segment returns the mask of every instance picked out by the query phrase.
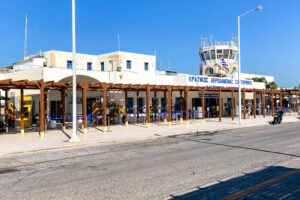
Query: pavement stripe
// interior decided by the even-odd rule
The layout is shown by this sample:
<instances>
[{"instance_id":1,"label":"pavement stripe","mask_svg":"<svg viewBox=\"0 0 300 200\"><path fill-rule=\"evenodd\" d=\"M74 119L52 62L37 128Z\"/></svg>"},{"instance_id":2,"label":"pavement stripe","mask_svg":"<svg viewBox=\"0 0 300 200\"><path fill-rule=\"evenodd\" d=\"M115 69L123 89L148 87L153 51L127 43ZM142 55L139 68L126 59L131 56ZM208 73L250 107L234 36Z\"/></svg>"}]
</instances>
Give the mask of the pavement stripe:
<instances>
[{"instance_id":1,"label":"pavement stripe","mask_svg":"<svg viewBox=\"0 0 300 200\"><path fill-rule=\"evenodd\" d=\"M161 146L171 144L176 144L182 142L180 141L175 141L171 142L168 142L159 144L145 145L137 147L132 147L119 149L108 151L94 153L68 157L64 158L48 160L40 161L38 162L26 163L19 165L12 166L3 168L0 168L0 172L13 169L35 165L43 164L48 163L61 161L74 159L78 158L89 157L106 154L111 153L119 152L124 151L136 149L147 148L157 146Z\"/></svg>"},{"instance_id":2,"label":"pavement stripe","mask_svg":"<svg viewBox=\"0 0 300 200\"><path fill-rule=\"evenodd\" d=\"M253 192L263 188L272 184L276 182L278 182L284 179L294 175L300 173L300 168L294 170L281 175L268 180L253 186L247 188L243 190L239 191L235 193L220 199L221 200L230 200L239 198L247 195Z\"/></svg>"}]
</instances>

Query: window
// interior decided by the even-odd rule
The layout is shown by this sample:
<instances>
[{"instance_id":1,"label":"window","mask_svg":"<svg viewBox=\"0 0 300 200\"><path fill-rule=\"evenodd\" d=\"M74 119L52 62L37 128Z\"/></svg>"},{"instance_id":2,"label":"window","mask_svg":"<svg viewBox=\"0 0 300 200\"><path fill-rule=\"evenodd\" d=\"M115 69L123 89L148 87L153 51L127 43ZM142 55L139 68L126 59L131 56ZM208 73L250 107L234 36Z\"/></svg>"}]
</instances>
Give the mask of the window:
<instances>
[{"instance_id":1,"label":"window","mask_svg":"<svg viewBox=\"0 0 300 200\"><path fill-rule=\"evenodd\" d=\"M217 54L222 54L222 49L218 49L220 50L217 50Z\"/></svg>"},{"instance_id":2,"label":"window","mask_svg":"<svg viewBox=\"0 0 300 200\"><path fill-rule=\"evenodd\" d=\"M133 99L134 98L130 97L128 99L128 113L133 113Z\"/></svg>"},{"instance_id":3,"label":"window","mask_svg":"<svg viewBox=\"0 0 300 200\"><path fill-rule=\"evenodd\" d=\"M232 52L234 51L230 50L229 51L229 59L233 59L233 53Z\"/></svg>"},{"instance_id":4,"label":"window","mask_svg":"<svg viewBox=\"0 0 300 200\"><path fill-rule=\"evenodd\" d=\"M204 53L199 54L201 55L202 62L203 61L205 61Z\"/></svg>"},{"instance_id":5,"label":"window","mask_svg":"<svg viewBox=\"0 0 300 200\"><path fill-rule=\"evenodd\" d=\"M92 64L93 63L89 62L87 64L87 70L90 70L88 71L92 70Z\"/></svg>"},{"instance_id":6,"label":"window","mask_svg":"<svg viewBox=\"0 0 300 200\"><path fill-rule=\"evenodd\" d=\"M101 62L100 66L101 64L101 71L104 71L104 62Z\"/></svg>"},{"instance_id":7,"label":"window","mask_svg":"<svg viewBox=\"0 0 300 200\"><path fill-rule=\"evenodd\" d=\"M131 69L131 60L127 60L126 65L127 69Z\"/></svg>"},{"instance_id":8,"label":"window","mask_svg":"<svg viewBox=\"0 0 300 200\"><path fill-rule=\"evenodd\" d=\"M236 52L238 51L233 51L232 59L235 59L236 55Z\"/></svg>"},{"instance_id":9,"label":"window","mask_svg":"<svg viewBox=\"0 0 300 200\"><path fill-rule=\"evenodd\" d=\"M165 98L161 98L161 112L162 112L166 111L164 109Z\"/></svg>"},{"instance_id":10,"label":"window","mask_svg":"<svg viewBox=\"0 0 300 200\"><path fill-rule=\"evenodd\" d=\"M177 111L181 111L181 106L180 97L176 97L175 102L175 110ZM185 98L182 98L182 103L183 107L182 105L183 111L185 107Z\"/></svg>"},{"instance_id":11,"label":"window","mask_svg":"<svg viewBox=\"0 0 300 200\"><path fill-rule=\"evenodd\" d=\"M144 66L144 70L147 71L149 70L149 63L145 63Z\"/></svg>"},{"instance_id":12,"label":"window","mask_svg":"<svg viewBox=\"0 0 300 200\"><path fill-rule=\"evenodd\" d=\"M224 58L227 59L228 59L229 51L227 48L225 51L224 49Z\"/></svg>"},{"instance_id":13,"label":"window","mask_svg":"<svg viewBox=\"0 0 300 200\"><path fill-rule=\"evenodd\" d=\"M211 75L215 73L214 72L213 68L209 68L209 72Z\"/></svg>"},{"instance_id":14,"label":"window","mask_svg":"<svg viewBox=\"0 0 300 200\"><path fill-rule=\"evenodd\" d=\"M205 58L206 60L210 60L211 59L210 56L209 51L205 51L204 54L205 52Z\"/></svg>"},{"instance_id":15,"label":"window","mask_svg":"<svg viewBox=\"0 0 300 200\"><path fill-rule=\"evenodd\" d=\"M157 102L156 100L156 108L155 105L155 98L152 98L152 108L151 106L152 112L155 112L157 108L158 111L159 102L159 98L156 98Z\"/></svg>"},{"instance_id":16,"label":"window","mask_svg":"<svg viewBox=\"0 0 300 200\"><path fill-rule=\"evenodd\" d=\"M138 99L139 103L139 107L138 110L139 108L139 113L143 113L144 112L143 107L143 98L141 97Z\"/></svg>"},{"instance_id":17,"label":"window","mask_svg":"<svg viewBox=\"0 0 300 200\"><path fill-rule=\"evenodd\" d=\"M215 50L211 50L210 54L211 52L211 59L215 59Z\"/></svg>"},{"instance_id":18,"label":"window","mask_svg":"<svg viewBox=\"0 0 300 200\"><path fill-rule=\"evenodd\" d=\"M72 61L68 60L67 63L67 69L72 69Z\"/></svg>"}]
</instances>

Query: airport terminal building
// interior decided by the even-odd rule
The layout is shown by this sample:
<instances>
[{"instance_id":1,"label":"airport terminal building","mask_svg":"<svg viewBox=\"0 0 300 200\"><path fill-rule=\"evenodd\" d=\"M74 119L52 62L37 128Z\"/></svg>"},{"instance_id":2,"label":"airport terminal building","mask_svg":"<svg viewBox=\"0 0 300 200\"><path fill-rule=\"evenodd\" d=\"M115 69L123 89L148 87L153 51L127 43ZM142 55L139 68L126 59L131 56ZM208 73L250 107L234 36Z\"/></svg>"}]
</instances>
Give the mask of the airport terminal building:
<instances>
[{"instance_id":1,"label":"airport terminal building","mask_svg":"<svg viewBox=\"0 0 300 200\"><path fill-rule=\"evenodd\" d=\"M173 120L188 121L191 117L201 119L215 117L229 117L233 118L238 115L238 95L237 91L238 83L236 72L236 48L233 43L225 44L217 43L213 46L201 48L199 52L202 62L199 75L184 74L173 71L160 71L156 69L156 56L119 51L98 55L77 54L77 105L78 120L83 122L83 126L87 129L87 124L94 125L101 124L105 127L108 123L120 124L137 123L164 122ZM7 97L5 102L6 111L2 110L2 115L6 115L7 108L15 110L19 127L24 133L24 128L31 127L34 120L34 115L45 115L45 126L52 128L65 125L72 116L72 91L70 85L72 81L73 65L71 52L65 52L51 50L27 57L23 60L15 63L11 66L2 69L0 75L0 82L9 81L14 87L1 88ZM299 91L289 90L282 91L276 90L266 90L265 83L261 82L254 82L251 78L264 77L269 82L273 82L275 77L249 74L241 74L242 100L242 107L244 115L248 106L251 110L251 116L273 114L276 106L289 109L291 113L298 111L298 99ZM106 108L108 104L119 108L117 116L112 119L106 119L107 115L111 114L110 108ZM42 92L39 85L41 81L48 84ZM36 88L28 86L34 82L38 82ZM44 104L41 108L41 94L43 95ZM22 88L19 83L24 83Z\"/></svg>"}]
</instances>

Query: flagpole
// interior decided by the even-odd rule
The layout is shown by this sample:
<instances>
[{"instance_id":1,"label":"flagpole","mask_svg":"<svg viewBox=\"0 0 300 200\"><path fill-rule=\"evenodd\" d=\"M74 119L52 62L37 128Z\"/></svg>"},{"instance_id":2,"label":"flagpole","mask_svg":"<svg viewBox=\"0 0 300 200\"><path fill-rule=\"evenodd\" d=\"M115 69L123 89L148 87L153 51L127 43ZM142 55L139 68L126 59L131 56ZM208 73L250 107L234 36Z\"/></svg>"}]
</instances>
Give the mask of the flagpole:
<instances>
[{"instance_id":1,"label":"flagpole","mask_svg":"<svg viewBox=\"0 0 300 200\"><path fill-rule=\"evenodd\" d=\"M77 100L77 89L76 84L77 86L76 75L76 44L75 19L75 0L72 0L72 45L73 61L72 65L73 71L73 84L72 82L73 90L73 124L72 137L70 140L70 142L79 142L79 138L77 136Z\"/></svg>"}]
</instances>

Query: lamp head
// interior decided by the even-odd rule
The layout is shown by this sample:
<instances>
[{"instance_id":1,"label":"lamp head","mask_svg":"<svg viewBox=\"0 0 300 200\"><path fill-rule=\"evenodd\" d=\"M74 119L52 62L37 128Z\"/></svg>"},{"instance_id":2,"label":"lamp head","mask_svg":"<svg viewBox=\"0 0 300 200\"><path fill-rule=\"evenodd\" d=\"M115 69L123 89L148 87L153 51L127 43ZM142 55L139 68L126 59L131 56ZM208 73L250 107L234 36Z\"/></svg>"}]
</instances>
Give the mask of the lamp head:
<instances>
[{"instance_id":1,"label":"lamp head","mask_svg":"<svg viewBox=\"0 0 300 200\"><path fill-rule=\"evenodd\" d=\"M256 10L262 10L263 8L263 6L258 6L258 7L254 9Z\"/></svg>"}]
</instances>

